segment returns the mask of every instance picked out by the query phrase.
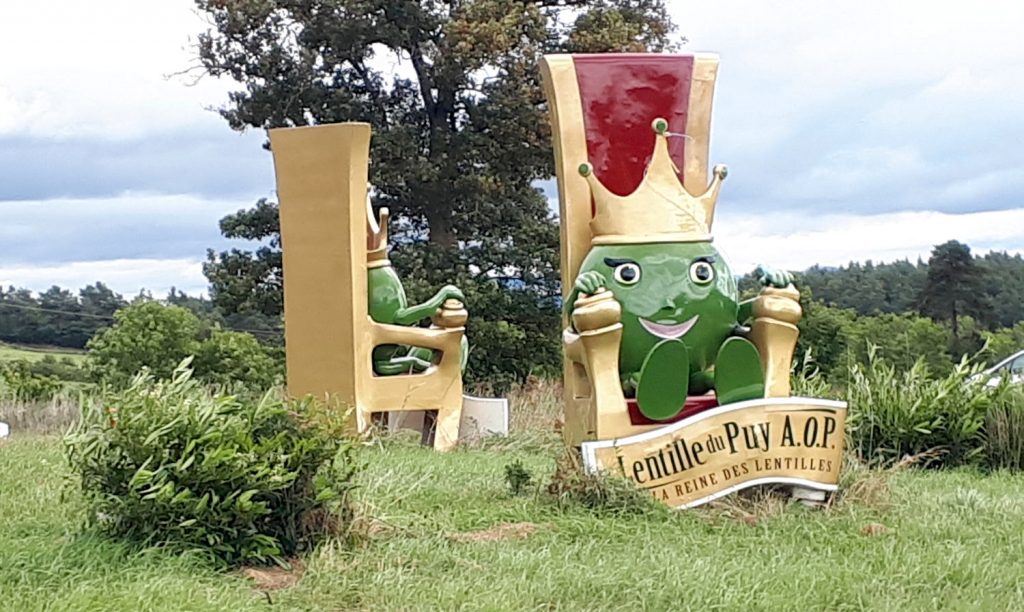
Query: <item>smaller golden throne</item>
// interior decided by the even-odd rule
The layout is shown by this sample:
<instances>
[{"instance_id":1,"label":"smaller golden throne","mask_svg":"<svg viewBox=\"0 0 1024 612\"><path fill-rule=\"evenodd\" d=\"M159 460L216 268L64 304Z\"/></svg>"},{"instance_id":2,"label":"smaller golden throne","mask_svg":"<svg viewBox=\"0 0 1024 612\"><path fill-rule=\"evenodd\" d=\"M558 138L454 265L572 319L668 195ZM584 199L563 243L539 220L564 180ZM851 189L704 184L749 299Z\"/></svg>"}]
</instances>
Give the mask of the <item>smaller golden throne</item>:
<instances>
[{"instance_id":1,"label":"smaller golden throne","mask_svg":"<svg viewBox=\"0 0 1024 612\"><path fill-rule=\"evenodd\" d=\"M369 316L367 291L368 163L371 126L360 122L307 127L274 129L270 131L280 205L280 222L283 253L285 330L288 393L293 397L312 397L337 410L351 410L351 429L360 433L371 427L376 413L437 410L434 449L444 452L457 444L463 404L460 350L467 313L460 303L450 301L433 317L434 325L429 329L375 323ZM422 373L379 376L373 372L372 352L375 347L389 344L422 347L434 351L434 364Z\"/></svg>"}]
</instances>

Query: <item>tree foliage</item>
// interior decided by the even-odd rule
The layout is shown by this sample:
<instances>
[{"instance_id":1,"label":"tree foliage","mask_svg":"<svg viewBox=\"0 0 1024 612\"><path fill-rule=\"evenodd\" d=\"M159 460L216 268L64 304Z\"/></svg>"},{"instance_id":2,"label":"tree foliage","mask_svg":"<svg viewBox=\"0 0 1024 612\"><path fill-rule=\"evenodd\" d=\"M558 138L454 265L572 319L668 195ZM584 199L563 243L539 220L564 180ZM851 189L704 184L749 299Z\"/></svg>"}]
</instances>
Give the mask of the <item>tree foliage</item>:
<instances>
[{"instance_id":1,"label":"tree foliage","mask_svg":"<svg viewBox=\"0 0 1024 612\"><path fill-rule=\"evenodd\" d=\"M958 317L962 315L974 315L981 311L984 300L981 293L982 285L981 270L971 255L969 246L954 240L935 246L929 261L927 279L920 298L921 313L936 319L948 321L952 326L954 338L958 337Z\"/></svg>"},{"instance_id":2,"label":"tree foliage","mask_svg":"<svg viewBox=\"0 0 1024 612\"><path fill-rule=\"evenodd\" d=\"M973 263L961 262L969 272L962 279L942 287L938 284L948 272L932 271L932 266L920 260L915 263L904 260L891 263L875 264L870 261L834 268L814 266L798 274L798 284L802 293L808 293L825 304L852 309L859 315L911 312L927 314L952 325L950 296L957 296L958 329L965 315L973 317L976 328L989 331L1010 327L1024 319L1024 257L1003 252L991 252L973 258ZM950 243L934 247L945 251ZM969 291L967 302L962 294ZM924 296L929 303L921 302Z\"/></svg>"},{"instance_id":3,"label":"tree foliage","mask_svg":"<svg viewBox=\"0 0 1024 612\"><path fill-rule=\"evenodd\" d=\"M176 366L184 359L195 354L199 343L200 321L192 312L179 306L166 306L154 301L144 301L135 303L116 312L114 325L103 330L88 342L89 354L92 365L99 377L112 382L124 383L142 369L147 368L158 378L170 378Z\"/></svg>"},{"instance_id":4,"label":"tree foliage","mask_svg":"<svg viewBox=\"0 0 1024 612\"><path fill-rule=\"evenodd\" d=\"M469 375L524 377L533 367L556 368L558 361L559 293L557 231L547 201L534 183L553 175L550 135L536 63L543 53L663 50L672 29L663 0L309 0L196 0L214 26L199 39L198 56L208 74L233 78L240 86L221 113L234 130L363 120L373 126L370 175L376 206L388 206L392 213L393 260L413 300L422 300L440 285L451 281L465 290L470 314L469 335L476 349L470 357ZM225 218L220 226L224 235L263 241L258 250L210 253L205 267L214 300L225 312L281 313L280 247L275 204L261 200L254 209Z\"/></svg>"},{"instance_id":5,"label":"tree foliage","mask_svg":"<svg viewBox=\"0 0 1024 612\"><path fill-rule=\"evenodd\" d=\"M950 372L953 366L953 358L948 350L951 335L949 329L925 317L911 313L884 313L867 316L858 315L854 310L831 307L815 301L808 301L804 306L804 314L800 324L800 336L798 340L797 355L804 355L809 351L816 366L832 381L841 383L851 364L868 365L872 351L900 371L908 370L920 359L932 374L943 376Z\"/></svg>"},{"instance_id":6,"label":"tree foliage","mask_svg":"<svg viewBox=\"0 0 1024 612\"><path fill-rule=\"evenodd\" d=\"M279 380L281 372L281 359L272 348L263 347L251 334L211 328L188 308L151 301L138 301L114 313L115 323L110 327L102 330L88 342L90 364L97 378L118 385L124 384L145 367L158 379L170 379L177 365L188 357L194 357L192 365L196 378L206 383L232 387L239 386L257 391L265 390Z\"/></svg>"}]
</instances>

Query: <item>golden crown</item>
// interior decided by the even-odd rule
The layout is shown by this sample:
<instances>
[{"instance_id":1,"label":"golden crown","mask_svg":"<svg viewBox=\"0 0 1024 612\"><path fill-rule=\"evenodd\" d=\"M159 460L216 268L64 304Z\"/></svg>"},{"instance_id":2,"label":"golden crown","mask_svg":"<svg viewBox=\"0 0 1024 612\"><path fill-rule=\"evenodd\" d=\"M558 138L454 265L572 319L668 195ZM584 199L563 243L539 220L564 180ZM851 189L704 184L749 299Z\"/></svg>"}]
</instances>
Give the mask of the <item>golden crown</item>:
<instances>
[{"instance_id":1,"label":"golden crown","mask_svg":"<svg viewBox=\"0 0 1024 612\"><path fill-rule=\"evenodd\" d=\"M387 252L389 210L385 207L380 208L379 219L374 213L369 198L367 198L367 261L371 268L390 264Z\"/></svg>"},{"instance_id":2,"label":"golden crown","mask_svg":"<svg viewBox=\"0 0 1024 612\"><path fill-rule=\"evenodd\" d=\"M590 223L594 244L606 244L710 241L714 211L721 184L728 172L724 165L715 166L713 179L703 194L695 196L686 189L679 178L679 173L670 156L668 144L668 121L658 117L651 123L655 134L654 151L642 181L633 193L627 196L620 196L609 191L594 174L593 167L588 163L581 164L579 172L589 183L595 206L595 213Z\"/></svg>"}]
</instances>

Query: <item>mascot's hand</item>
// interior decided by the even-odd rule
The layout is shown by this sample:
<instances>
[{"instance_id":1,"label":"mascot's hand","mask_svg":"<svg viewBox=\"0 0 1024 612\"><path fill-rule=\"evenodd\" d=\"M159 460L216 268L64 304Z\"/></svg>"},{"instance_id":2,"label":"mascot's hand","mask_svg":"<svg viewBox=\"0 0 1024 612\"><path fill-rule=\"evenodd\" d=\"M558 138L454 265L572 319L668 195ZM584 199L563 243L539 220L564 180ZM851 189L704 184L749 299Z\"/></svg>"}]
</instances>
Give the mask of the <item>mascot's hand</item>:
<instances>
[{"instance_id":1,"label":"mascot's hand","mask_svg":"<svg viewBox=\"0 0 1024 612\"><path fill-rule=\"evenodd\" d=\"M580 274L576 280L575 284L575 288L580 294L591 295L596 294L599 290L605 287L606 282L602 274L595 271L591 271Z\"/></svg>"},{"instance_id":2,"label":"mascot's hand","mask_svg":"<svg viewBox=\"0 0 1024 612\"><path fill-rule=\"evenodd\" d=\"M793 283L793 275L787 271L778 269L763 265L759 265L755 270L755 274L759 283L765 287L784 288Z\"/></svg>"},{"instance_id":3,"label":"mascot's hand","mask_svg":"<svg viewBox=\"0 0 1024 612\"><path fill-rule=\"evenodd\" d=\"M438 292L435 297L438 307L449 299L455 299L465 304L465 298L463 292L457 287L453 285L444 285Z\"/></svg>"}]
</instances>

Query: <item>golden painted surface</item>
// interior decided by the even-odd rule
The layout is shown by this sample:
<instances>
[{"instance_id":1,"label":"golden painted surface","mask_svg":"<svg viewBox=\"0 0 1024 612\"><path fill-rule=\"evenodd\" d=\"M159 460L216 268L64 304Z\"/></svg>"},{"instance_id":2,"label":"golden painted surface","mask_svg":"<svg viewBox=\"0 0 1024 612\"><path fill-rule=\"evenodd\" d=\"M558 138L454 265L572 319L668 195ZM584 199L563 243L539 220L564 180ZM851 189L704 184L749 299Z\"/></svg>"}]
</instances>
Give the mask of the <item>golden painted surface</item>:
<instances>
[{"instance_id":1,"label":"golden painted surface","mask_svg":"<svg viewBox=\"0 0 1024 612\"><path fill-rule=\"evenodd\" d=\"M462 405L460 346L464 328L460 325L426 329L374 323L369 317L367 299L368 243L374 233L366 205L370 125L349 123L309 127L276 129L269 131L278 187L283 255L287 381L288 393L294 397L311 396L339 410L352 410L352 429L364 430L370 426L372 413L411 410L438 410L435 443L436 450L449 450L457 444ZM379 344L399 344L433 349L441 355L437 363L422 373L382 377L373 375L371 350ZM447 305L453 312L439 316L442 325L466 321L461 306Z\"/></svg>"},{"instance_id":2,"label":"golden painted surface","mask_svg":"<svg viewBox=\"0 0 1024 612\"><path fill-rule=\"evenodd\" d=\"M710 133L713 97L719 62L718 56L713 54L696 54L694 60L687 116L686 132L688 137L684 149L683 175L685 184L690 188L701 188L708 184ZM707 219L708 230L710 231L714 212L714 202L712 202Z\"/></svg>"},{"instance_id":3,"label":"golden painted surface","mask_svg":"<svg viewBox=\"0 0 1024 612\"><path fill-rule=\"evenodd\" d=\"M374 215L369 197L366 201L367 215L367 260L370 267L380 267L388 264L388 256L387 252L388 238L389 209L383 206L379 212L379 219Z\"/></svg>"},{"instance_id":4,"label":"golden painted surface","mask_svg":"<svg viewBox=\"0 0 1024 612\"><path fill-rule=\"evenodd\" d=\"M588 163L581 166L580 172L587 179L594 201L595 213L590 223L593 244L640 244L666 242L705 242L711 240L710 227L715 206L726 171L724 166L716 166L713 180L702 193L694 195L679 181L679 173L670 156L667 137L663 132L668 126L664 119L656 118L651 125L657 134L652 156L640 185L629 196L620 196L607 189L595 175Z\"/></svg>"},{"instance_id":5,"label":"golden painted surface","mask_svg":"<svg viewBox=\"0 0 1024 612\"><path fill-rule=\"evenodd\" d=\"M756 400L722 406L648 433L614 440L587 442L582 445L583 456L588 469L619 473L670 506L682 508L698 505L734 491L759 484L780 483L822 490L835 490L841 469L846 403L804 398L781 398Z\"/></svg>"},{"instance_id":6,"label":"golden painted surface","mask_svg":"<svg viewBox=\"0 0 1024 612\"><path fill-rule=\"evenodd\" d=\"M752 312L754 317L749 338L758 349L765 376L765 387L766 397L787 397L790 393L790 378L792 359L799 333L797 325L802 315L798 292L792 284L782 289L767 287L762 290L754 302Z\"/></svg>"},{"instance_id":7,"label":"golden painted surface","mask_svg":"<svg viewBox=\"0 0 1024 612\"><path fill-rule=\"evenodd\" d=\"M580 162L587 159L587 148L582 104L574 62L570 55L546 55L540 62L541 74L549 107L560 207L560 251L563 299L567 299L581 264L591 245L591 195L586 181L577 171ZM581 355L584 350L581 342L576 350L570 351L566 348L563 369L565 408L563 435L567 443L574 445L597 436L594 397L584 360L573 359L571 355ZM570 335L568 320L563 318L563 327ZM618 355L618 344L607 349Z\"/></svg>"}]
</instances>

